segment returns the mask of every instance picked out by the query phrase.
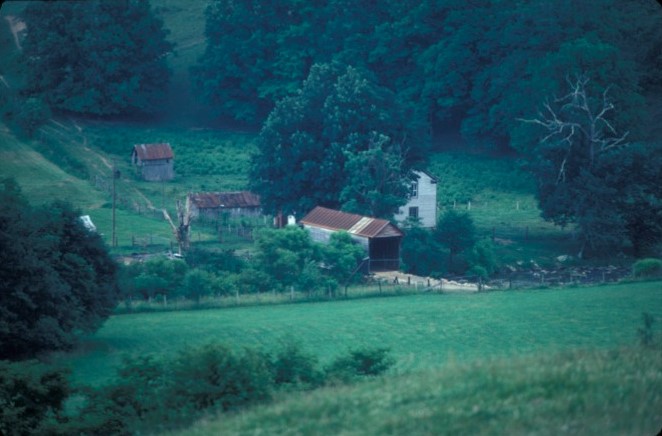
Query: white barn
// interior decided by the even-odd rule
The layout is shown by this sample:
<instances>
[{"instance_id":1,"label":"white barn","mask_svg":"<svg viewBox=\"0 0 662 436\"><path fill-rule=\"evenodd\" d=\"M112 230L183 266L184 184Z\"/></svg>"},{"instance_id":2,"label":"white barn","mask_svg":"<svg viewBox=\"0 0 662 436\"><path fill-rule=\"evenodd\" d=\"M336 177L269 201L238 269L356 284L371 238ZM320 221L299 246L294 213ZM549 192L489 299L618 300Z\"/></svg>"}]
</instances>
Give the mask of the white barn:
<instances>
[{"instance_id":1,"label":"white barn","mask_svg":"<svg viewBox=\"0 0 662 436\"><path fill-rule=\"evenodd\" d=\"M408 202L400 208L398 213L393 217L397 222L402 223L409 218L418 218L421 226L427 228L432 228L436 226L437 220L437 179L425 172L418 170L413 170L416 179L412 181L410 194Z\"/></svg>"}]
</instances>

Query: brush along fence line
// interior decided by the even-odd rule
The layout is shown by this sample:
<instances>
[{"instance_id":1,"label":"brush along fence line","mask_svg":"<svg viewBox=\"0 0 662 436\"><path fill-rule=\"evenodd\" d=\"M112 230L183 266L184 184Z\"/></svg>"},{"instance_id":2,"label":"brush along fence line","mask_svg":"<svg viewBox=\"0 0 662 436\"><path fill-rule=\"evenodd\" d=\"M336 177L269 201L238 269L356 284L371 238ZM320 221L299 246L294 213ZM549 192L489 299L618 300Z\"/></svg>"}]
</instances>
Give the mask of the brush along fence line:
<instances>
[{"instance_id":1,"label":"brush along fence line","mask_svg":"<svg viewBox=\"0 0 662 436\"><path fill-rule=\"evenodd\" d=\"M339 299L356 299L413 295L425 293L448 294L468 294L501 290L539 289L543 287L556 287L613 283L631 277L631 269L615 266L553 270L523 271L511 273L506 277L497 277L487 280L466 276L456 276L444 278L421 277L396 271L375 273L369 276L364 283L350 286L345 290L341 287L331 290L321 288L314 292L290 288L283 292L268 291L255 293L242 293L238 291L231 295L214 295L201 297L197 300L161 295L144 300L130 298L120 303L116 309L116 314L146 311L161 311L220 308L230 307L327 301Z\"/></svg>"}]
</instances>

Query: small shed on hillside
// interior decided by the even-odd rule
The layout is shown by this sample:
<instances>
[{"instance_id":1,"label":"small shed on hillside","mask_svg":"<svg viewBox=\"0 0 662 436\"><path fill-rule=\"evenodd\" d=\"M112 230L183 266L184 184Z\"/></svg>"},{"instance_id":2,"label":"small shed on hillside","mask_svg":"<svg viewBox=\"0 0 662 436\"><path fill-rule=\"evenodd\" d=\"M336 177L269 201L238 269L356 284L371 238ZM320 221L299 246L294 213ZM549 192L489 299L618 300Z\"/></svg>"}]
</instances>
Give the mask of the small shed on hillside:
<instances>
[{"instance_id":1,"label":"small shed on hillside","mask_svg":"<svg viewBox=\"0 0 662 436\"><path fill-rule=\"evenodd\" d=\"M339 231L346 231L359 244L364 248L369 258L369 271L388 271L400 269L400 248L403 234L400 229L386 220L347 213L318 206L306 215L300 222L310 233L313 240L324 243L328 242L332 234Z\"/></svg>"},{"instance_id":2,"label":"small shed on hillside","mask_svg":"<svg viewBox=\"0 0 662 436\"><path fill-rule=\"evenodd\" d=\"M174 179L174 155L171 147L169 143L154 143L150 144L135 144L131 156L131 161L143 179L147 181L168 181Z\"/></svg>"},{"instance_id":3,"label":"small shed on hillside","mask_svg":"<svg viewBox=\"0 0 662 436\"><path fill-rule=\"evenodd\" d=\"M424 171L416 170L413 171L415 179L412 180L407 203L402 207L393 218L400 224L409 218L418 220L421 226L427 228L432 228L436 227L437 221L437 179Z\"/></svg>"},{"instance_id":4,"label":"small shed on hillside","mask_svg":"<svg viewBox=\"0 0 662 436\"><path fill-rule=\"evenodd\" d=\"M197 218L218 219L224 214L228 214L229 217L258 217L262 214L261 210L260 197L253 193L246 191L235 191L233 192L213 192L191 193L187 195L187 203L193 217Z\"/></svg>"}]
</instances>

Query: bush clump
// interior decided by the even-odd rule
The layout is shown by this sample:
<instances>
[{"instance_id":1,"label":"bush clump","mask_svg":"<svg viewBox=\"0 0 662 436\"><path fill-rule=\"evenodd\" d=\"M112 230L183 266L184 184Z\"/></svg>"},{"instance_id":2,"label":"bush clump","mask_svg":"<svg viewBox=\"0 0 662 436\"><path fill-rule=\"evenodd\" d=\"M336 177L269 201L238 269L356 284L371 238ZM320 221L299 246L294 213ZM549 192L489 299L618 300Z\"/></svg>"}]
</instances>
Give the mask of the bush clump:
<instances>
[{"instance_id":1,"label":"bush clump","mask_svg":"<svg viewBox=\"0 0 662 436\"><path fill-rule=\"evenodd\" d=\"M268 401L277 392L311 389L330 383L351 382L366 376L375 376L387 370L393 363L386 349L359 349L337 359L325 370L320 369L317 357L304 352L296 343L289 343L280 350L272 354L252 349L235 350L217 343L211 343L205 346L183 350L171 359L160 359L150 355L127 359L119 370L117 380L108 386L84 389L79 392L77 402L82 404L77 414L59 420L53 434L137 434L166 431L183 427L204 416L221 412L241 410L251 405ZM58 400L57 411L61 409L62 400Z\"/></svg>"},{"instance_id":2,"label":"bush clump","mask_svg":"<svg viewBox=\"0 0 662 436\"><path fill-rule=\"evenodd\" d=\"M662 277L662 260L654 258L646 258L638 261L634 263L633 268L633 274L635 278L657 278Z\"/></svg>"}]
</instances>

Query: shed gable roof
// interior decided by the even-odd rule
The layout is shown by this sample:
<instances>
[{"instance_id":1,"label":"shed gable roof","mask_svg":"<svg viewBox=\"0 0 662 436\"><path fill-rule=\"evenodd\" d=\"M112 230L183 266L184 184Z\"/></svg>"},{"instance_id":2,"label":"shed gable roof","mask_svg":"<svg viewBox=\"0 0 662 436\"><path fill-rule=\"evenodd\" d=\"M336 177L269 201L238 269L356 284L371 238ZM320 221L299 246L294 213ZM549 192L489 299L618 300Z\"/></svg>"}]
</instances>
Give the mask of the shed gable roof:
<instances>
[{"instance_id":1,"label":"shed gable roof","mask_svg":"<svg viewBox=\"0 0 662 436\"><path fill-rule=\"evenodd\" d=\"M330 209L318 206L306 215L300 222L306 225L318 227L333 230L343 230L355 235L369 238L402 236L403 234L398 228L386 220L358 215Z\"/></svg>"},{"instance_id":2,"label":"shed gable roof","mask_svg":"<svg viewBox=\"0 0 662 436\"><path fill-rule=\"evenodd\" d=\"M155 160L172 159L174 156L173 152L169 143L154 143L150 144L138 144L134 145L134 151L137 155L140 160L144 161Z\"/></svg>"},{"instance_id":3,"label":"shed gable roof","mask_svg":"<svg viewBox=\"0 0 662 436\"><path fill-rule=\"evenodd\" d=\"M189 198L192 204L201 209L230 208L230 209L239 208L253 208L260 207L260 197L257 195L247 191L237 191L235 192L219 192L197 193L189 194Z\"/></svg>"}]
</instances>

